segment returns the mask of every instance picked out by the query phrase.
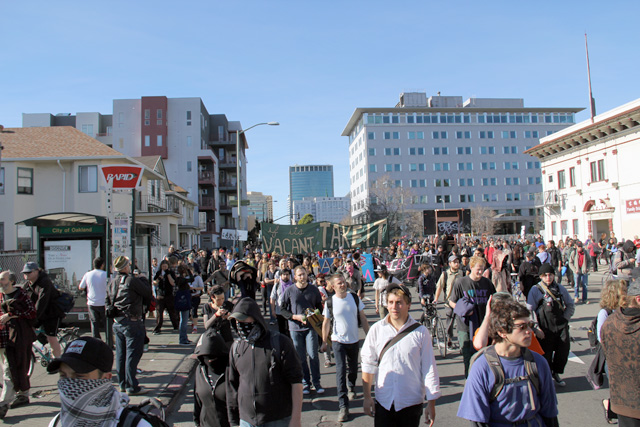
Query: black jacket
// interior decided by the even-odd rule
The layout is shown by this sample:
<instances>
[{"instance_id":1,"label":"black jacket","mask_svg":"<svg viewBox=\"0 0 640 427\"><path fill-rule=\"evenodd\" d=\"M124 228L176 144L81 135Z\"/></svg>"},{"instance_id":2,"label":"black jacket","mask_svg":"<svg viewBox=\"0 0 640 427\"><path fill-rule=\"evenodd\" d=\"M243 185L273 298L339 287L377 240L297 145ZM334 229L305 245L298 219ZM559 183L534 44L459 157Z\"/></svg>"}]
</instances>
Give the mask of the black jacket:
<instances>
[{"instance_id":1,"label":"black jacket","mask_svg":"<svg viewBox=\"0 0 640 427\"><path fill-rule=\"evenodd\" d=\"M143 282L131 275L124 275L120 273L110 282L107 292L106 301L106 307L114 305L122 316L141 319L143 312L143 305L149 306L152 294L150 287L146 286Z\"/></svg>"},{"instance_id":2,"label":"black jacket","mask_svg":"<svg viewBox=\"0 0 640 427\"><path fill-rule=\"evenodd\" d=\"M229 421L231 425L238 425L241 418L253 425L258 425L292 416L292 385L301 383L303 376L301 363L290 339L284 335L269 330L257 303L250 298L242 298L234 308L233 313L241 313L253 317L262 329L262 334L253 345L244 340L235 341L231 348L229 366L226 373L226 392ZM279 339L280 355L273 354L271 334L275 334L274 339Z\"/></svg>"},{"instance_id":3,"label":"black jacket","mask_svg":"<svg viewBox=\"0 0 640 427\"><path fill-rule=\"evenodd\" d=\"M24 286L24 290L34 304L36 309L36 327L40 326L42 322L52 319L65 317L63 311L57 306L56 301L60 294L45 271L40 269L38 278L33 284L28 283Z\"/></svg>"}]
</instances>

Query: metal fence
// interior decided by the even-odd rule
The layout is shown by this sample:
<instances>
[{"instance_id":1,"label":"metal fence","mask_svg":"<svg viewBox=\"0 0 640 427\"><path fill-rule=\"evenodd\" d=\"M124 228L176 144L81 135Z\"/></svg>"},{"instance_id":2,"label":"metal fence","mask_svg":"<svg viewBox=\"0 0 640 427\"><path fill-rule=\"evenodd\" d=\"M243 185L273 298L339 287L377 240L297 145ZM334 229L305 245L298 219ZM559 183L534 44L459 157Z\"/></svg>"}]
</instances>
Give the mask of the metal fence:
<instances>
[{"instance_id":1,"label":"metal fence","mask_svg":"<svg viewBox=\"0 0 640 427\"><path fill-rule=\"evenodd\" d=\"M26 262L38 262L37 258L37 254L34 250L30 252L20 252L0 253L0 267L3 272L9 270L17 274L18 278L18 282L22 282L20 272L23 268Z\"/></svg>"}]
</instances>

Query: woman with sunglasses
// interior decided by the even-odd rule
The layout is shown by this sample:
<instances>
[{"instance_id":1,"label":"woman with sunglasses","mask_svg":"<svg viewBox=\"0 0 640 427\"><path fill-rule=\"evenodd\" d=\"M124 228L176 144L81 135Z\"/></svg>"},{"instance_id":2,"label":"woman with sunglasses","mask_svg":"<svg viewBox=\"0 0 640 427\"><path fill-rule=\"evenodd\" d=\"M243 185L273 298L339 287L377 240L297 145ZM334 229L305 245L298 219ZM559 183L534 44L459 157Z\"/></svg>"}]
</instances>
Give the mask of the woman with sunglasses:
<instances>
[{"instance_id":1,"label":"woman with sunglasses","mask_svg":"<svg viewBox=\"0 0 640 427\"><path fill-rule=\"evenodd\" d=\"M511 426L517 424L545 427L558 425L557 417L558 413L556 394L550 369L544 357L528 350L534 334L529 309L511 299L494 302L490 312L489 334L494 344L486 349L472 364L464 389L457 415L461 418L469 420L473 426ZM487 359L497 359L504 376L503 386L501 390L493 390L496 382L494 370Z\"/></svg>"}]
</instances>

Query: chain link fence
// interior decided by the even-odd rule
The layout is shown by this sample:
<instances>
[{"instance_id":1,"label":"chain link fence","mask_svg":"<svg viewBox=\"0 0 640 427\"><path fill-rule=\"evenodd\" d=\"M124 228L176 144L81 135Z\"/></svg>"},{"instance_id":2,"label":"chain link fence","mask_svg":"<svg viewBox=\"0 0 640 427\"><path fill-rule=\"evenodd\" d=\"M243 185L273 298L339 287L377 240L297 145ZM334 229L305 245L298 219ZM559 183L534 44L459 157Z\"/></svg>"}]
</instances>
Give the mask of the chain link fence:
<instances>
[{"instance_id":1,"label":"chain link fence","mask_svg":"<svg viewBox=\"0 0 640 427\"><path fill-rule=\"evenodd\" d=\"M30 262L38 262L37 256L37 252L34 251L32 252L0 253L0 267L1 271L11 271L17 275L18 279L18 283L23 282L21 273L25 263Z\"/></svg>"}]
</instances>

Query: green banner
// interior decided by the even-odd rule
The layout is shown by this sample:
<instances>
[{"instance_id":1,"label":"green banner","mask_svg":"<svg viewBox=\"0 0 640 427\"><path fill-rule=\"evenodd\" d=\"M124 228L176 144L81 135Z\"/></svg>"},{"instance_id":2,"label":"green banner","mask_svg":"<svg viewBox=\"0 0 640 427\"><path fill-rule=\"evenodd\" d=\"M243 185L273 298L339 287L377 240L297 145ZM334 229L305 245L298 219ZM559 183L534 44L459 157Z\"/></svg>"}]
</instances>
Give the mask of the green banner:
<instances>
[{"instance_id":1,"label":"green banner","mask_svg":"<svg viewBox=\"0 0 640 427\"><path fill-rule=\"evenodd\" d=\"M316 252L322 250L338 250L341 246L345 249L367 248L378 246L389 246L387 219L371 223L346 226L328 222L322 222L303 225L282 225L263 222L260 223L262 234L263 250L270 253L275 252L281 254L300 254Z\"/></svg>"}]
</instances>

